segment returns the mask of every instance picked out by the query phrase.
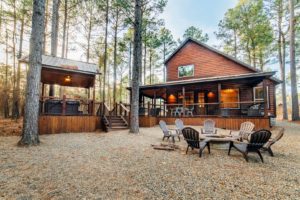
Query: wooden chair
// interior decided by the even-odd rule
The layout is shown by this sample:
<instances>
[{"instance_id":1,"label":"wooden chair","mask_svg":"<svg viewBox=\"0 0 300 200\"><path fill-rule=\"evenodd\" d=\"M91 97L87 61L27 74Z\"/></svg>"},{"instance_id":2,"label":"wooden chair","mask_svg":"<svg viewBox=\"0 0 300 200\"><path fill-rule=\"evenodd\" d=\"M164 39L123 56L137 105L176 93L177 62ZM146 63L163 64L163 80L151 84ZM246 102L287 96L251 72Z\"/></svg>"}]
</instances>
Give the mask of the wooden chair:
<instances>
[{"instance_id":1,"label":"wooden chair","mask_svg":"<svg viewBox=\"0 0 300 200\"><path fill-rule=\"evenodd\" d=\"M217 134L217 129L215 129L215 122L213 120L209 119L208 119L204 121L204 125L202 129L201 127L201 134Z\"/></svg>"},{"instance_id":2,"label":"wooden chair","mask_svg":"<svg viewBox=\"0 0 300 200\"><path fill-rule=\"evenodd\" d=\"M188 145L187 147L186 154L187 154L190 147L191 147L193 151L194 148L199 149L199 157L203 156L202 155L202 153L206 146L208 149L209 154L210 152L210 147L209 142L205 140L203 141L200 140L199 136L199 132L198 132L194 129L190 127L187 127L182 130L182 133Z\"/></svg>"},{"instance_id":3,"label":"wooden chair","mask_svg":"<svg viewBox=\"0 0 300 200\"><path fill-rule=\"evenodd\" d=\"M262 162L263 162L263 158L259 150L268 142L271 136L271 132L267 130L262 129L251 134L249 143L239 142L230 142L229 150L228 151L228 155L230 155L231 148L233 147L243 154L244 157L247 162L248 162L248 153L252 152L256 152L259 156Z\"/></svg>"},{"instance_id":4,"label":"wooden chair","mask_svg":"<svg viewBox=\"0 0 300 200\"><path fill-rule=\"evenodd\" d=\"M176 133L174 133L169 129L168 128L165 121L161 120L159 121L159 125L162 130L164 135L162 141L163 139L163 142L166 137L168 141L171 136L173 143L175 143L175 137L179 137L178 138L180 142L180 138L178 134ZM174 131L176 131L175 129Z\"/></svg>"},{"instance_id":5,"label":"wooden chair","mask_svg":"<svg viewBox=\"0 0 300 200\"><path fill-rule=\"evenodd\" d=\"M182 131L184 128L185 127L183 121L181 119L177 119L176 118L175 123L177 130L177 132L179 135L182 134Z\"/></svg>"},{"instance_id":6,"label":"wooden chair","mask_svg":"<svg viewBox=\"0 0 300 200\"><path fill-rule=\"evenodd\" d=\"M283 128L282 127L279 131L279 133L275 136L277 137L272 138L264 145L262 149L266 151L268 151L268 152L272 157L274 156L273 152L271 148L271 146L281 139L283 137L285 129Z\"/></svg>"},{"instance_id":7,"label":"wooden chair","mask_svg":"<svg viewBox=\"0 0 300 200\"><path fill-rule=\"evenodd\" d=\"M240 128L240 130L236 132L239 134L231 134L235 132L234 131L230 131L230 135L232 135L240 138L244 140L248 140L249 135L253 132L255 125L251 122L248 121L246 122L241 123Z\"/></svg>"}]
</instances>

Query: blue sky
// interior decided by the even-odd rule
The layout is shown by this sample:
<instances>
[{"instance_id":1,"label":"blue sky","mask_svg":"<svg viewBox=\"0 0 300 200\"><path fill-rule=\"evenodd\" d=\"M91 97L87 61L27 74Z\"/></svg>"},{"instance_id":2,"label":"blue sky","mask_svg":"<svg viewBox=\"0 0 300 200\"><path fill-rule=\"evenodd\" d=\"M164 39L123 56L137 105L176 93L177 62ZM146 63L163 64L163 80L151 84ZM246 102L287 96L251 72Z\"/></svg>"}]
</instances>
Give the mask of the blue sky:
<instances>
[{"instance_id":1,"label":"blue sky","mask_svg":"<svg viewBox=\"0 0 300 200\"><path fill-rule=\"evenodd\" d=\"M209 39L208 44L213 45L217 44L217 42L214 35L214 31L217 31L219 22L223 17L225 13L228 9L233 7L237 4L238 0L169 0L164 12L161 16L165 21L166 28L170 29L173 35L176 40L183 35L184 31L190 26L194 26L199 28L203 30L204 32L209 34Z\"/></svg>"}]
</instances>

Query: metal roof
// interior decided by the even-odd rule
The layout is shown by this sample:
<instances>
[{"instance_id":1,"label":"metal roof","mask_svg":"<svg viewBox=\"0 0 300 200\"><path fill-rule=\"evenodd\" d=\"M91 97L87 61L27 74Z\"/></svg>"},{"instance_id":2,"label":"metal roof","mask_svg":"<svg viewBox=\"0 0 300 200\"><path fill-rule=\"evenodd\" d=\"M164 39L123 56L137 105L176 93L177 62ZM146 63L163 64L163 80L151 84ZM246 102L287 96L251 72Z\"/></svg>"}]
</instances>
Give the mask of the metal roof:
<instances>
[{"instance_id":1,"label":"metal roof","mask_svg":"<svg viewBox=\"0 0 300 200\"><path fill-rule=\"evenodd\" d=\"M277 72L257 72L255 73L251 73L234 75L226 76L220 76L204 78L191 79L175 81L171 81L163 83L148 85L146 85L140 86L140 89L147 89L163 87L167 86L182 85L189 85L197 83L205 83L219 81L224 81L235 80L251 78L267 77L268 78L274 75ZM131 89L131 87L128 87L128 89Z\"/></svg>"},{"instance_id":2,"label":"metal roof","mask_svg":"<svg viewBox=\"0 0 300 200\"><path fill-rule=\"evenodd\" d=\"M46 55L42 55L42 66L46 68L58 69L59 70L70 71L82 73L91 74L98 74L99 72L98 66L95 64L84 62L72 60L64 58L57 57ZM20 61L27 62L29 61L29 57L28 56L21 59L20 60Z\"/></svg>"}]
</instances>

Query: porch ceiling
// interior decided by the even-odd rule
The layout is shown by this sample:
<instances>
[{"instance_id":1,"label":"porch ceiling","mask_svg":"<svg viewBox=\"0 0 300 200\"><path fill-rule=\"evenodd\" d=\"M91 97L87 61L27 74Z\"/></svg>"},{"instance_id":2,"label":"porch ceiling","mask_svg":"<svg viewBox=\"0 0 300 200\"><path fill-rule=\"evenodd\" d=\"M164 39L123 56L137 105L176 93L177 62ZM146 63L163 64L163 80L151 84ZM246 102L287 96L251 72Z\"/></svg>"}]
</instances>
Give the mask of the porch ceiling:
<instances>
[{"instance_id":1,"label":"porch ceiling","mask_svg":"<svg viewBox=\"0 0 300 200\"><path fill-rule=\"evenodd\" d=\"M220 83L231 83L245 85L254 86L262 82L265 78L269 78L275 74L275 72L260 72L256 73L251 73L239 75L229 76L224 76L204 78L194 79L175 81L158 84L140 86L140 88L141 94L150 98L154 98L155 95L157 99L158 98L162 98L165 99L166 97L166 93L167 89L170 90L180 90L183 86L187 89L199 89L199 86L210 86L211 88L211 83L215 83L213 84ZM128 88L129 90L132 88Z\"/></svg>"}]
</instances>

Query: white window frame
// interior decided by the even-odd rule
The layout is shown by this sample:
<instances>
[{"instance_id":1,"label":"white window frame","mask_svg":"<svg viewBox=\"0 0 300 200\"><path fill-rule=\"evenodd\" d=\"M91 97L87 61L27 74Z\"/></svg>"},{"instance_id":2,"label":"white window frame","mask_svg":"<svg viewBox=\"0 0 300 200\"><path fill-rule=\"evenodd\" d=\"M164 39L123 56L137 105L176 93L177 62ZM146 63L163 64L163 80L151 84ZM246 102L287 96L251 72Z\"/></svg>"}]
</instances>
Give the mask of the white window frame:
<instances>
[{"instance_id":1,"label":"white window frame","mask_svg":"<svg viewBox=\"0 0 300 200\"><path fill-rule=\"evenodd\" d=\"M178 78L192 77L194 77L195 69L195 68L194 64L191 64L187 65L182 65L178 66L178 70L177 68L178 74ZM182 67L189 67L187 66L192 66L193 68L193 74L189 76L179 76L179 68Z\"/></svg>"},{"instance_id":2,"label":"white window frame","mask_svg":"<svg viewBox=\"0 0 300 200\"><path fill-rule=\"evenodd\" d=\"M258 88L262 88L263 90L263 86L255 86L257 87L253 87L253 101L255 102L259 102L257 103L265 101L264 100L264 98L260 99L256 98L255 94L256 95L255 89L256 90ZM266 101L267 105L268 110L270 108L269 105L269 86L266 86L267 94L267 103Z\"/></svg>"}]
</instances>

